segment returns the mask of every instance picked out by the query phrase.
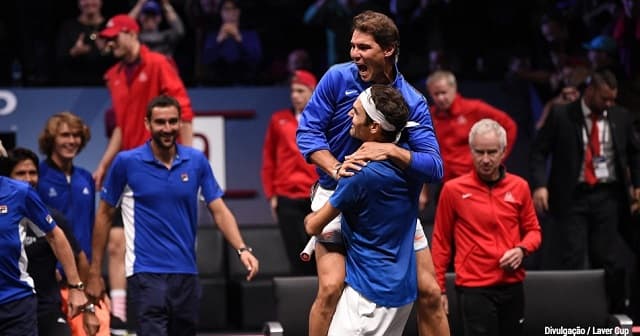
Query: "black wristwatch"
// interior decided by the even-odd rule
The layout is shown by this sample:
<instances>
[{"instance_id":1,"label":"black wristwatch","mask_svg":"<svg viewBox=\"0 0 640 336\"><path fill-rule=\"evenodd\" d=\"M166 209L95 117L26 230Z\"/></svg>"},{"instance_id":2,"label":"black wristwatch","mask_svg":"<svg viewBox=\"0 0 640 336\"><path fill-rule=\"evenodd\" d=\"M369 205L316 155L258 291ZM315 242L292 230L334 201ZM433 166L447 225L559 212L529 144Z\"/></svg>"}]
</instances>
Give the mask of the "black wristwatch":
<instances>
[{"instance_id":1,"label":"black wristwatch","mask_svg":"<svg viewBox=\"0 0 640 336\"><path fill-rule=\"evenodd\" d=\"M81 281L75 284L68 283L67 285L69 289L76 289L82 291L85 289L85 284Z\"/></svg>"},{"instance_id":2,"label":"black wristwatch","mask_svg":"<svg viewBox=\"0 0 640 336\"><path fill-rule=\"evenodd\" d=\"M237 251L238 256L241 256L243 252L248 251L246 252L251 252L254 250L250 247L248 246L245 246L238 248Z\"/></svg>"}]
</instances>

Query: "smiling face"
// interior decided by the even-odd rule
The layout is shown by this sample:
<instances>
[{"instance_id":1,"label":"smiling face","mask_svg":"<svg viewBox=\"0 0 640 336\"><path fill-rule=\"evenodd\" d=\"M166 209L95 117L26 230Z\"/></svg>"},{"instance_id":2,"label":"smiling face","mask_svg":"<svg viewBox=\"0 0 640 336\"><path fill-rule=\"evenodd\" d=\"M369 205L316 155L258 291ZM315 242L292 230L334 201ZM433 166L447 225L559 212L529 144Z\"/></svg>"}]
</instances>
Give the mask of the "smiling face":
<instances>
[{"instance_id":1,"label":"smiling face","mask_svg":"<svg viewBox=\"0 0 640 336\"><path fill-rule=\"evenodd\" d=\"M385 49L376 42L372 34L365 33L358 30L354 30L351 40L350 56L357 66L359 75L362 81L370 83L384 84L388 84L389 80L385 74L385 58L393 56L394 48L389 48Z\"/></svg>"},{"instance_id":2,"label":"smiling face","mask_svg":"<svg viewBox=\"0 0 640 336\"><path fill-rule=\"evenodd\" d=\"M169 149L175 146L181 124L180 115L176 107L172 106L164 106L162 107L158 106L153 108L150 118L145 120L145 124L151 135L152 141L155 146L160 149Z\"/></svg>"},{"instance_id":3,"label":"smiling face","mask_svg":"<svg viewBox=\"0 0 640 336\"><path fill-rule=\"evenodd\" d=\"M55 162L60 165L65 162L69 162L73 160L78 153L82 145L82 129L72 129L68 123L61 123L58 127L56 134L54 138L53 146L51 155L51 159Z\"/></svg>"},{"instance_id":4,"label":"smiling face","mask_svg":"<svg viewBox=\"0 0 640 336\"><path fill-rule=\"evenodd\" d=\"M350 130L349 129L350 136L363 141L367 141L371 139L373 135L372 136L371 130L372 122L368 119L365 111L359 98L353 103L353 108L347 113L352 119L352 124Z\"/></svg>"}]
</instances>

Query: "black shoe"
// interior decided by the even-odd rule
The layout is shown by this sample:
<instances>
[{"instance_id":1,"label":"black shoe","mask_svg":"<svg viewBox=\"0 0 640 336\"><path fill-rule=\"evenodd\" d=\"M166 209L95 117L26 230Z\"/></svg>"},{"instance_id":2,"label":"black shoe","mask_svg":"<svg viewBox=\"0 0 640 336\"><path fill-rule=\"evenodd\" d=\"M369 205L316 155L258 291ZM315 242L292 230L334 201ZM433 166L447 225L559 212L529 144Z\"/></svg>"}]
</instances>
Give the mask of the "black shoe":
<instances>
[{"instance_id":1,"label":"black shoe","mask_svg":"<svg viewBox=\"0 0 640 336\"><path fill-rule=\"evenodd\" d=\"M126 336L127 334L127 323L123 321L119 318L111 314L110 319L110 332L112 336Z\"/></svg>"}]
</instances>

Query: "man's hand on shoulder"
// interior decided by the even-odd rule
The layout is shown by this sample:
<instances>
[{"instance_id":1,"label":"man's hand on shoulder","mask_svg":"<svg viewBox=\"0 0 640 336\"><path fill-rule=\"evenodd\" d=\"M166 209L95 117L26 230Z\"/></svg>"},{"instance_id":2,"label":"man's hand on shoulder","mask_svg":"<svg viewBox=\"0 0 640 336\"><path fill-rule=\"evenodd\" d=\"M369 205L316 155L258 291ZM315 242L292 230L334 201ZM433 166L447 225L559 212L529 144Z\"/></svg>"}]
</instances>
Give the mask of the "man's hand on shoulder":
<instances>
[{"instance_id":1,"label":"man's hand on shoulder","mask_svg":"<svg viewBox=\"0 0 640 336\"><path fill-rule=\"evenodd\" d=\"M356 172L361 171L362 167L366 166L368 161L361 160L352 158L349 155L345 160L338 168L335 175L337 179L345 177L349 177L355 175Z\"/></svg>"},{"instance_id":2,"label":"man's hand on shoulder","mask_svg":"<svg viewBox=\"0 0 640 336\"><path fill-rule=\"evenodd\" d=\"M370 142L364 142L353 154L346 156L345 160L353 160L359 162L361 162L391 160L402 169L406 169L409 165L411 160L411 153L410 151L400 147L393 143L385 142L385 143L369 141Z\"/></svg>"},{"instance_id":3,"label":"man's hand on shoulder","mask_svg":"<svg viewBox=\"0 0 640 336\"><path fill-rule=\"evenodd\" d=\"M391 152L395 149L396 145L392 143L369 142L365 142L359 147L357 151L350 155L346 156L345 160L351 160L364 162L371 161L380 161L389 159L391 156Z\"/></svg>"}]
</instances>

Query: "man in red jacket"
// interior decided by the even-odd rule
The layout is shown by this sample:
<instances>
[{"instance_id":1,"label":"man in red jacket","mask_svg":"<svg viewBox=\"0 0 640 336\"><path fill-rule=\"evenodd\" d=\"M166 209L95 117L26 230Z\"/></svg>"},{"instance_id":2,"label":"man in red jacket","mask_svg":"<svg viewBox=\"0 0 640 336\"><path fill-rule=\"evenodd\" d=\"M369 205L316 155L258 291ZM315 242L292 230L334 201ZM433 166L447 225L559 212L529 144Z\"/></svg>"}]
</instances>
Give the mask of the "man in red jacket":
<instances>
[{"instance_id":1,"label":"man in red jacket","mask_svg":"<svg viewBox=\"0 0 640 336\"><path fill-rule=\"evenodd\" d=\"M444 165L444 181L466 174L471 171L473 167L471 154L468 149L468 135L472 125L483 118L489 118L495 120L506 130L508 147L506 148L505 157L510 153L516 140L517 130L517 125L508 114L480 100L464 98L457 91L456 77L450 71L436 71L427 78L427 89L434 103L430 107L432 118Z\"/></svg>"},{"instance_id":2,"label":"man in red jacket","mask_svg":"<svg viewBox=\"0 0 640 336\"><path fill-rule=\"evenodd\" d=\"M315 274L315 263L302 263L297 254L304 248L308 238L305 232L304 224L304 218L311 210L310 192L313 184L317 181L318 177L315 166L308 163L301 154L296 143L296 132L300 115L310 98L317 83L315 76L308 71L296 70L291 79L290 89L291 107L277 111L272 115L267 131L263 147L263 160L261 174L262 182L265 195L269 201L273 216L277 220L293 270L295 275L310 275Z\"/></svg>"},{"instance_id":3,"label":"man in red jacket","mask_svg":"<svg viewBox=\"0 0 640 336\"><path fill-rule=\"evenodd\" d=\"M522 283L526 274L521 263L524 257L538 248L541 242L541 233L527 182L520 177L507 173L501 163L507 147L506 131L495 120L483 119L473 125L469 135L470 152L475 170L445 183L440 196L436 214L432 246L432 253L437 279L443 294L443 302L448 312L448 301L446 296L445 275L450 259L454 256L455 280L457 297L461 310L466 335L483 335L514 336L521 335L524 318L524 292Z\"/></svg>"}]
</instances>

